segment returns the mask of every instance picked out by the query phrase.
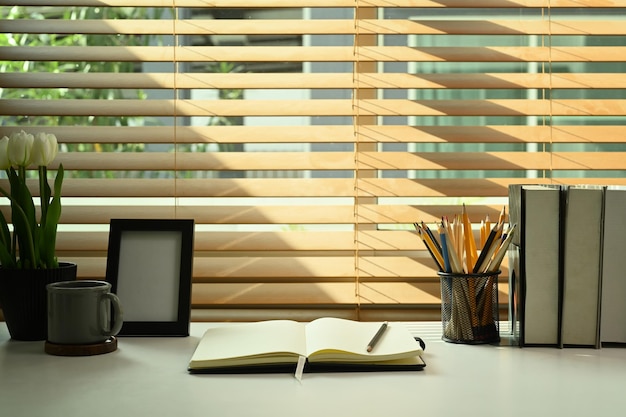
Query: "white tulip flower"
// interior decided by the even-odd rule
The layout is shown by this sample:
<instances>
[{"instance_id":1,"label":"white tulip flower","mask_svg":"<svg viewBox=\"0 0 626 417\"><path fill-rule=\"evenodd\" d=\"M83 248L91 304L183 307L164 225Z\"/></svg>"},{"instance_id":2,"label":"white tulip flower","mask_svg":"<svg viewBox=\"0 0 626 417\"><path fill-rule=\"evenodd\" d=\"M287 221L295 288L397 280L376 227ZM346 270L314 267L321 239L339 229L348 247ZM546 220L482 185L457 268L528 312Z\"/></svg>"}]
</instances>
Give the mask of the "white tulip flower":
<instances>
[{"instance_id":1,"label":"white tulip flower","mask_svg":"<svg viewBox=\"0 0 626 417\"><path fill-rule=\"evenodd\" d=\"M48 134L41 132L35 135L31 153L31 163L37 166L46 166L55 159L58 151L57 137L53 134Z\"/></svg>"},{"instance_id":2,"label":"white tulip flower","mask_svg":"<svg viewBox=\"0 0 626 417\"><path fill-rule=\"evenodd\" d=\"M13 133L10 138L8 145L8 158L12 166L25 166L30 165L31 152L34 140L34 136L25 132L23 130L18 133Z\"/></svg>"},{"instance_id":3,"label":"white tulip flower","mask_svg":"<svg viewBox=\"0 0 626 417\"><path fill-rule=\"evenodd\" d=\"M11 165L8 155L8 149L9 139L7 136L3 136L0 140L0 170L4 170L8 169Z\"/></svg>"}]
</instances>

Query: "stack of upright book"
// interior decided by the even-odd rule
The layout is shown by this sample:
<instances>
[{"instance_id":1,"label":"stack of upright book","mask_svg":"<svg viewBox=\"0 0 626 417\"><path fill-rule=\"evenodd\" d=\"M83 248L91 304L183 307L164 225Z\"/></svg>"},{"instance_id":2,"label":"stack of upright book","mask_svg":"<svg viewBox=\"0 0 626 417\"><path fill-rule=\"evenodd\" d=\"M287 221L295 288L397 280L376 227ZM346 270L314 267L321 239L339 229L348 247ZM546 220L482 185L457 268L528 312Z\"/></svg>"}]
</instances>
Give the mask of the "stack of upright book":
<instances>
[{"instance_id":1,"label":"stack of upright book","mask_svg":"<svg viewBox=\"0 0 626 417\"><path fill-rule=\"evenodd\" d=\"M552 185L510 185L509 190L509 222L519 224L509 252L510 316L514 339L519 346L600 347L604 343L626 343L626 273L624 269L626 250L626 187L585 185L568 186Z\"/></svg>"}]
</instances>

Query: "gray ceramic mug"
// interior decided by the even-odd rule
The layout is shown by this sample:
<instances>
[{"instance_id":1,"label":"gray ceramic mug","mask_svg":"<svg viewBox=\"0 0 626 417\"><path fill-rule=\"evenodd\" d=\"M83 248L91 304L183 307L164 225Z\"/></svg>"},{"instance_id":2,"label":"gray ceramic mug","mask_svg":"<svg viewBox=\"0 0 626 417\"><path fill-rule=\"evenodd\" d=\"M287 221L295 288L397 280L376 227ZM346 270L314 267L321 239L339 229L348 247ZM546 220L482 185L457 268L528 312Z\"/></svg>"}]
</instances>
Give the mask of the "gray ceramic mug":
<instances>
[{"instance_id":1,"label":"gray ceramic mug","mask_svg":"<svg viewBox=\"0 0 626 417\"><path fill-rule=\"evenodd\" d=\"M111 284L105 281L85 280L76 280L53 283L47 285L48 314L48 342L56 344L83 345L102 343L119 332L123 323L123 319L121 305L117 296L111 292Z\"/></svg>"}]
</instances>

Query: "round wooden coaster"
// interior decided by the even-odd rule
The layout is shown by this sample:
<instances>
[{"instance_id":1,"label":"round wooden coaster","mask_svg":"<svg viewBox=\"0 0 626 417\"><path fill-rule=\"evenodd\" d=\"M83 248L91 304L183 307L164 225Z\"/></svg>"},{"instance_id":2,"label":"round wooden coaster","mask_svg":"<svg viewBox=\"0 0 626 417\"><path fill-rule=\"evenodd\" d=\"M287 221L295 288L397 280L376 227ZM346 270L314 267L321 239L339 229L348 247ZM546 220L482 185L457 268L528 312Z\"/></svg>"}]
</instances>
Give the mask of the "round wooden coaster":
<instances>
[{"instance_id":1,"label":"round wooden coaster","mask_svg":"<svg viewBox=\"0 0 626 417\"><path fill-rule=\"evenodd\" d=\"M117 348L117 338L113 336L101 343L85 345L73 345L57 344L46 341L45 344L45 352L52 355L61 356L87 356L103 354L115 351Z\"/></svg>"}]
</instances>

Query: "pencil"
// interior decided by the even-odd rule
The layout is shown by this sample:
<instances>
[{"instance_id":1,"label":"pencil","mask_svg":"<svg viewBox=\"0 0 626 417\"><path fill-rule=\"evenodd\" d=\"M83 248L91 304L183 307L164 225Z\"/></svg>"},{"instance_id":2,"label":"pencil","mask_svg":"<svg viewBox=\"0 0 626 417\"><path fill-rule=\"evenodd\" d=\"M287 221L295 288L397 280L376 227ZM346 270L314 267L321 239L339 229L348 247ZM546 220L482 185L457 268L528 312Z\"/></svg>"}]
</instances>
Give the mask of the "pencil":
<instances>
[{"instance_id":1,"label":"pencil","mask_svg":"<svg viewBox=\"0 0 626 417\"><path fill-rule=\"evenodd\" d=\"M494 251L498 247L500 242L497 239L498 232L501 228L503 226L499 223L497 223L490 232L477 260L475 264L472 272L475 273L480 272L482 267L484 263L489 261L492 254L493 256L492 247Z\"/></svg>"},{"instance_id":2,"label":"pencil","mask_svg":"<svg viewBox=\"0 0 626 417\"><path fill-rule=\"evenodd\" d=\"M476 257L475 243L472 230L470 221L466 209L465 204L463 204L462 209L462 213L463 231L465 244L466 266L467 273L472 273Z\"/></svg>"},{"instance_id":3,"label":"pencil","mask_svg":"<svg viewBox=\"0 0 626 417\"><path fill-rule=\"evenodd\" d=\"M388 325L388 323L384 322L381 326L368 344L367 347L367 352L371 352L375 346L381 338L386 329Z\"/></svg>"},{"instance_id":4,"label":"pencil","mask_svg":"<svg viewBox=\"0 0 626 417\"><path fill-rule=\"evenodd\" d=\"M442 224L446 235L446 239L451 270L451 272L458 273L462 273L462 264L459 256L457 253L456 245L454 236L450 229L450 225L447 218L445 216L442 222Z\"/></svg>"},{"instance_id":5,"label":"pencil","mask_svg":"<svg viewBox=\"0 0 626 417\"><path fill-rule=\"evenodd\" d=\"M488 268L489 265L492 260L492 258L497 251L500 246L500 240L498 239L493 242L489 248L484 250L487 250L487 254L485 258L477 269L476 272L482 273L487 272Z\"/></svg>"},{"instance_id":6,"label":"pencil","mask_svg":"<svg viewBox=\"0 0 626 417\"><path fill-rule=\"evenodd\" d=\"M447 243L446 233L443 224L438 227L438 231L440 238L442 250L442 255L444 262L444 272L451 272L451 266L449 258L449 251Z\"/></svg>"},{"instance_id":7,"label":"pencil","mask_svg":"<svg viewBox=\"0 0 626 417\"><path fill-rule=\"evenodd\" d=\"M441 254L442 250L441 246L428 226L422 221L421 223L422 227L422 228L428 235L432 241L434 245Z\"/></svg>"},{"instance_id":8,"label":"pencil","mask_svg":"<svg viewBox=\"0 0 626 417\"><path fill-rule=\"evenodd\" d=\"M483 247L484 247L487 238L488 232L487 228L486 230L486 225L484 220L481 220L480 231L480 246Z\"/></svg>"},{"instance_id":9,"label":"pencil","mask_svg":"<svg viewBox=\"0 0 626 417\"><path fill-rule=\"evenodd\" d=\"M429 252L437 265L438 269L441 271L445 269L443 257L440 251L439 251L430 237L426 232L418 223L414 223L414 227L415 226L419 235L422 239Z\"/></svg>"},{"instance_id":10,"label":"pencil","mask_svg":"<svg viewBox=\"0 0 626 417\"><path fill-rule=\"evenodd\" d=\"M499 215L498 223L504 224L503 223L505 222L506 214L506 206L503 206L503 207Z\"/></svg>"},{"instance_id":11,"label":"pencil","mask_svg":"<svg viewBox=\"0 0 626 417\"><path fill-rule=\"evenodd\" d=\"M515 222L509 229L506 234L506 236L487 267L487 272L494 272L498 270L506 252L511 241L517 225Z\"/></svg>"}]
</instances>

